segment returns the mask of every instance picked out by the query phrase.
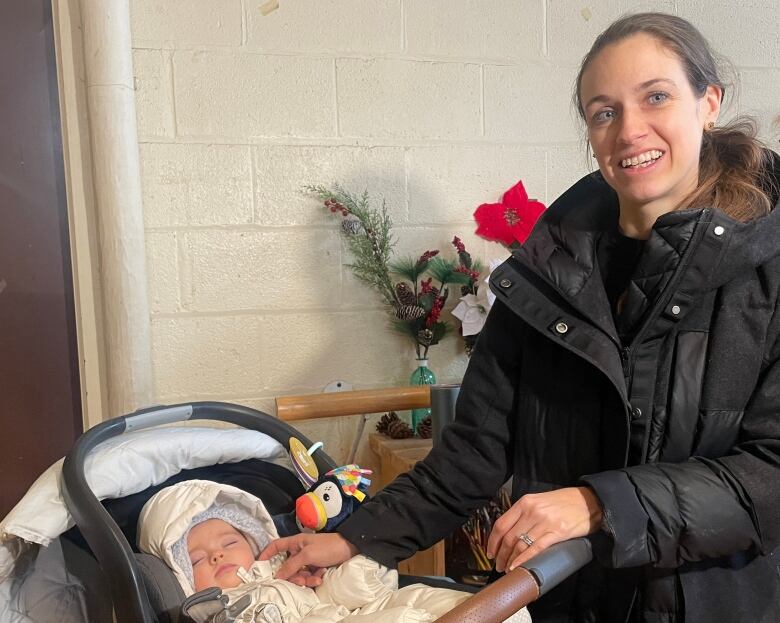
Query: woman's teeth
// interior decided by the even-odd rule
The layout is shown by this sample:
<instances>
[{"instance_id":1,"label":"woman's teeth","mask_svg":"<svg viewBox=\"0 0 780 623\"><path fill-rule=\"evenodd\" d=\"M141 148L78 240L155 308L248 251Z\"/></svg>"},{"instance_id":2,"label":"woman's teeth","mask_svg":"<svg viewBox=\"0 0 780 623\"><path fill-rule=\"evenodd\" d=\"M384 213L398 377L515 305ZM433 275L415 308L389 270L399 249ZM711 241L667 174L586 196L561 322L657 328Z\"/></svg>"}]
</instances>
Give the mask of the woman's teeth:
<instances>
[{"instance_id":1,"label":"woman's teeth","mask_svg":"<svg viewBox=\"0 0 780 623\"><path fill-rule=\"evenodd\" d=\"M626 168L642 168L648 166L663 155L663 152L656 150L652 150L634 157L621 160L621 167Z\"/></svg>"}]
</instances>

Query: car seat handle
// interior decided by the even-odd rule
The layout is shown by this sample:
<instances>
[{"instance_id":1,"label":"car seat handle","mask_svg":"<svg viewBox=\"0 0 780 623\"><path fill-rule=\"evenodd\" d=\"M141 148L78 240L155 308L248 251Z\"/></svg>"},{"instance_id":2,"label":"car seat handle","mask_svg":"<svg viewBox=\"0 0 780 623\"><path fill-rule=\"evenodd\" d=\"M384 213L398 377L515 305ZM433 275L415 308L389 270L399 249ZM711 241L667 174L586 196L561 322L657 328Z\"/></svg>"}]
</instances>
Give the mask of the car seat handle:
<instances>
[{"instance_id":1,"label":"car seat handle","mask_svg":"<svg viewBox=\"0 0 780 623\"><path fill-rule=\"evenodd\" d=\"M132 414L125 416L125 431L128 432L175 422L186 421L192 418L193 412L193 406L189 404L170 407L162 407L136 414Z\"/></svg>"}]
</instances>

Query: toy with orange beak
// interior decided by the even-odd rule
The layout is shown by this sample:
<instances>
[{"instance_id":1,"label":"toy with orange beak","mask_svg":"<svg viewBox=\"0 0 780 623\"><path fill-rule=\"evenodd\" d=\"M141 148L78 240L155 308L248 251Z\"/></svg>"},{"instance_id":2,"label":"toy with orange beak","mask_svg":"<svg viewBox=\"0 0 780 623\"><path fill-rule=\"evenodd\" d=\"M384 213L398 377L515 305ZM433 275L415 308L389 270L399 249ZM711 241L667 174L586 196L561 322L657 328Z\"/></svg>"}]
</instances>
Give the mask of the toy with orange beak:
<instances>
[{"instance_id":1,"label":"toy with orange beak","mask_svg":"<svg viewBox=\"0 0 780 623\"><path fill-rule=\"evenodd\" d=\"M288 536L301 532L330 531L338 525L367 498L367 490L371 481L366 477L372 474L371 469L363 469L354 464L342 466L329 471L322 478L312 455L324 445L319 441L308 448L297 438L291 437L289 441L290 455L295 472L308 492L296 499L295 511L273 517L280 536Z\"/></svg>"},{"instance_id":2,"label":"toy with orange beak","mask_svg":"<svg viewBox=\"0 0 780 623\"><path fill-rule=\"evenodd\" d=\"M366 493L371 481L365 477L372 474L371 470L361 468L357 465L351 464L328 471L325 475L312 485L308 492L296 500L296 522L301 531L326 532L331 531L356 509L367 497Z\"/></svg>"}]
</instances>

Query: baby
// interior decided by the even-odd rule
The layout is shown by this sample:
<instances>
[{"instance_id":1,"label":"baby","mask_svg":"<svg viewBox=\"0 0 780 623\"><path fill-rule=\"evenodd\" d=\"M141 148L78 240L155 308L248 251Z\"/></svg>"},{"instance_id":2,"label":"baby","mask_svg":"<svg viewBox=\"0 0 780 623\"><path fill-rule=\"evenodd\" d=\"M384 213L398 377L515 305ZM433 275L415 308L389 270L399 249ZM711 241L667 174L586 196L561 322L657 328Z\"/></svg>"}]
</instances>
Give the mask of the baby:
<instances>
[{"instance_id":1,"label":"baby","mask_svg":"<svg viewBox=\"0 0 780 623\"><path fill-rule=\"evenodd\" d=\"M194 615L196 608L186 613L197 621L240 621L246 623L324 623L333 621L383 623L421 623L433 621L469 597L468 593L418 584L398 589L397 572L361 555L356 556L343 564L325 571L310 582L316 589L273 578L283 559L281 554L268 561L257 561L258 554L277 534L273 520L259 499L237 488L208 481L193 480L176 484L157 493L145 504L139 519L139 547L143 551L160 557L173 571L187 597L200 593L187 602L203 604L200 591L214 587L211 603L219 607L203 610L208 615L200 618ZM529 623L531 618L525 609L508 619L512 623Z\"/></svg>"}]
</instances>

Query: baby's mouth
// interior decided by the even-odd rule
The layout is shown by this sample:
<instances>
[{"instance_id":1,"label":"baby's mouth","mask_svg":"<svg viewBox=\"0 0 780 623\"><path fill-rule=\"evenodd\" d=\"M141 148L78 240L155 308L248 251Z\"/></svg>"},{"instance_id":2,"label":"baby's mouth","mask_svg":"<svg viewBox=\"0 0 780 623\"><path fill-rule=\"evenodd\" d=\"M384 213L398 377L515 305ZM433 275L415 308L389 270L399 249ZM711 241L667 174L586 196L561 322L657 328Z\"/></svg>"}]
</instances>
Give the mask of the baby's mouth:
<instances>
[{"instance_id":1,"label":"baby's mouth","mask_svg":"<svg viewBox=\"0 0 780 623\"><path fill-rule=\"evenodd\" d=\"M665 153L659 150L649 150L631 158L621 159L620 164L621 168L628 169L635 169L647 167L659 159Z\"/></svg>"},{"instance_id":2,"label":"baby's mouth","mask_svg":"<svg viewBox=\"0 0 780 623\"><path fill-rule=\"evenodd\" d=\"M216 572L215 576L220 576L233 570L236 566L237 565L229 564L224 564L219 566Z\"/></svg>"}]
</instances>

